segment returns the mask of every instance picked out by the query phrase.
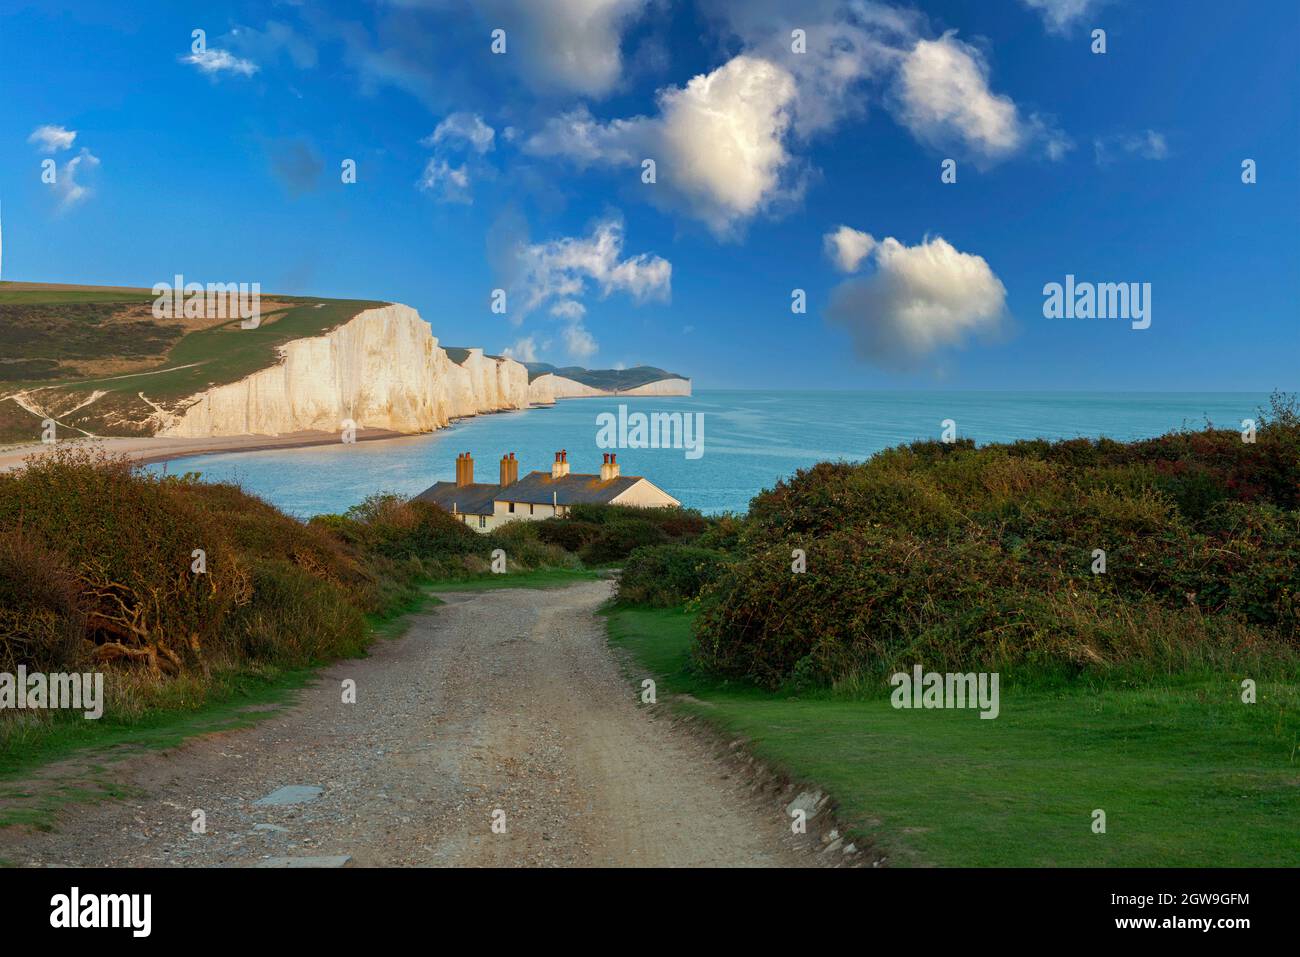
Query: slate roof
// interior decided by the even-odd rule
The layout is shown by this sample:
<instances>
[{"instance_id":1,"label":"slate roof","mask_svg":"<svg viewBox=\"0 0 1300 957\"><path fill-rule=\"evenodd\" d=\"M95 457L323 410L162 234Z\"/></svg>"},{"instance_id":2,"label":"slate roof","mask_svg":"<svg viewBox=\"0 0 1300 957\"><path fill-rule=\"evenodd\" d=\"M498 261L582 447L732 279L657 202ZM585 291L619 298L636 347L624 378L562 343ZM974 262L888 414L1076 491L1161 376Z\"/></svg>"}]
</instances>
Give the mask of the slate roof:
<instances>
[{"instance_id":1,"label":"slate roof","mask_svg":"<svg viewBox=\"0 0 1300 957\"><path fill-rule=\"evenodd\" d=\"M553 479L550 472L533 471L500 491L497 500L521 503L569 505L576 504L607 504L641 480L641 476L621 476L602 482L598 474L571 473L558 479Z\"/></svg>"},{"instance_id":2,"label":"slate roof","mask_svg":"<svg viewBox=\"0 0 1300 957\"><path fill-rule=\"evenodd\" d=\"M494 513L493 503L502 487L495 484L475 483L459 487L454 481L442 481L435 484L415 497L416 500L429 502L439 506L448 511L454 511L476 515L490 515Z\"/></svg>"},{"instance_id":3,"label":"slate roof","mask_svg":"<svg viewBox=\"0 0 1300 957\"><path fill-rule=\"evenodd\" d=\"M606 504L642 480L642 476L622 476L603 482L598 474L572 473L555 480L549 472L533 471L511 485L505 486L481 483L459 486L453 481L438 482L417 496L416 500L431 502L447 510L476 515L491 515L494 511L493 501L539 504Z\"/></svg>"}]
</instances>

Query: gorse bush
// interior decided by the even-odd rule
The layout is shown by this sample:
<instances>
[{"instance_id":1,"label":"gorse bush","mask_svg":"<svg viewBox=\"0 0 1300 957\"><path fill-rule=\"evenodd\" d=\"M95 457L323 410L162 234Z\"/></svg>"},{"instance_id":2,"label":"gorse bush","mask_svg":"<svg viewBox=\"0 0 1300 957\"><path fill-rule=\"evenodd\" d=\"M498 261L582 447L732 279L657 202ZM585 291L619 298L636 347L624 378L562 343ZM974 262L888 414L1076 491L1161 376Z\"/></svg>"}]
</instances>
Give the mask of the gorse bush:
<instances>
[{"instance_id":1,"label":"gorse bush","mask_svg":"<svg viewBox=\"0 0 1300 957\"><path fill-rule=\"evenodd\" d=\"M120 460L82 449L63 448L30 461L22 471L0 475L0 671L22 665L52 671L113 662L159 676L206 675L211 667L258 663L291 668L358 652L369 638L368 614L386 614L411 602L421 581L486 572L494 548L506 548L511 569L575 564L577 560L523 528L481 536L435 506L390 495L375 495L343 515L322 516L303 524L232 485L201 483L196 475L158 477ZM199 550L204 571L192 570Z\"/></svg>"},{"instance_id":2,"label":"gorse bush","mask_svg":"<svg viewBox=\"0 0 1300 957\"><path fill-rule=\"evenodd\" d=\"M13 673L20 663L41 671L73 671L84 667L87 650L82 640L86 627L86 617L77 580L61 555L45 547L20 528L0 530L0 635L6 636L0 643L0 672Z\"/></svg>"},{"instance_id":3,"label":"gorse bush","mask_svg":"<svg viewBox=\"0 0 1300 957\"><path fill-rule=\"evenodd\" d=\"M76 583L78 615L84 615L83 640L93 647L94 661L139 660L173 674L196 663L206 650L219 647L224 637L220 627L234 606L252 599L247 562L233 548L228 530L192 497L193 482L147 478L123 463L83 451L62 450L36 460L16 474L0 475L0 530L24 535L34 546L59 556L51 575L72 575ZM209 572L202 576L191 572L193 550L204 549ZM9 577L10 589L23 578ZM23 576L23 571L10 569L10 576Z\"/></svg>"},{"instance_id":4,"label":"gorse bush","mask_svg":"<svg viewBox=\"0 0 1300 957\"><path fill-rule=\"evenodd\" d=\"M711 527L710 521L696 511L676 508L646 508L630 506L591 504L579 504L571 507L567 517L548 519L536 524L540 538L577 554L587 565L607 565L623 562L636 548L660 544L691 542Z\"/></svg>"},{"instance_id":5,"label":"gorse bush","mask_svg":"<svg viewBox=\"0 0 1300 957\"><path fill-rule=\"evenodd\" d=\"M1165 669L1300 652L1300 428L1289 400L1275 396L1273 412L1261 416L1256 443L1245 442L1237 431L1182 432L1136 443L1078 440L987 446L923 442L882 452L864 464L820 463L754 498L748 518L732 539L735 557L702 592L696 657L705 668L774 686L795 679L829 683L848 676L883 673L919 662L944 670L1030 666L1090 672L1121 666ZM806 551L807 572L791 573L792 550ZM1094 550L1105 551L1105 573L1093 574Z\"/></svg>"},{"instance_id":6,"label":"gorse bush","mask_svg":"<svg viewBox=\"0 0 1300 957\"><path fill-rule=\"evenodd\" d=\"M549 518L535 524L540 540L560 547L570 552L577 552L601 535L603 525L595 522L573 518Z\"/></svg>"},{"instance_id":7,"label":"gorse bush","mask_svg":"<svg viewBox=\"0 0 1300 957\"><path fill-rule=\"evenodd\" d=\"M655 607L669 607L679 605L696 597L703 586L717 577L727 556L719 551L687 545L657 545L637 548L630 553L619 580L618 599L624 602Z\"/></svg>"},{"instance_id":8,"label":"gorse bush","mask_svg":"<svg viewBox=\"0 0 1300 957\"><path fill-rule=\"evenodd\" d=\"M618 519L604 524L598 538L584 546L579 554L583 562L590 566L599 566L623 561L636 549L644 546L661 544L669 541L669 537L658 524L639 519Z\"/></svg>"}]
</instances>

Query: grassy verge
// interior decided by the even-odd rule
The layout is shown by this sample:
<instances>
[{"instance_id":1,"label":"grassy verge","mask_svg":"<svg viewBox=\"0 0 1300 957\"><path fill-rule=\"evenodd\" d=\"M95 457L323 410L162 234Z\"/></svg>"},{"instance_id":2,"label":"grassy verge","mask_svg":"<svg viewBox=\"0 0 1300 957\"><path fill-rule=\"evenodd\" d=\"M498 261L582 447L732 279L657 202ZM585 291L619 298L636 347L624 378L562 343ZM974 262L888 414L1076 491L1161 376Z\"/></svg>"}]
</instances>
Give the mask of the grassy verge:
<instances>
[{"instance_id":1,"label":"grassy verge","mask_svg":"<svg viewBox=\"0 0 1300 957\"><path fill-rule=\"evenodd\" d=\"M1003 688L999 718L981 721L973 711L895 711L886 696L770 692L701 675L690 664L692 616L679 610L614 607L609 614L609 636L658 681L660 700L679 695L672 705L698 714L731 734L748 738L755 755L797 778L818 784L838 799L843 822L887 853L891 865L989 866L1293 866L1300 851L1300 689L1280 682L1259 684L1257 705L1242 704L1236 679L1189 677L1134 686L1121 683ZM1092 833L1093 810L1106 811L1106 834Z\"/></svg>"}]
</instances>

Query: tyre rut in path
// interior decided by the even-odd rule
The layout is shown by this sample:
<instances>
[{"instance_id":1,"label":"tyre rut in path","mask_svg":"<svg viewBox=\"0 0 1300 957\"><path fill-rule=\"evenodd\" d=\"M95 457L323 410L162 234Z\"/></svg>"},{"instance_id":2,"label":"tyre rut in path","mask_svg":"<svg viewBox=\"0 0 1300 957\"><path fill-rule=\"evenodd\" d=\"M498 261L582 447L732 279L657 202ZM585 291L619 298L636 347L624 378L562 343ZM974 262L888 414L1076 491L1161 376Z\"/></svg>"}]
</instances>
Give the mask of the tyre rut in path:
<instances>
[{"instance_id":1,"label":"tyre rut in path","mask_svg":"<svg viewBox=\"0 0 1300 957\"><path fill-rule=\"evenodd\" d=\"M282 713L247 729L202 737L171 751L128 758L111 771L132 797L68 809L54 834L0 832L0 856L18 864L248 866L278 858L349 857L353 866L806 866L816 859L790 831L781 807L736 779L733 769L688 730L646 714L606 644L603 621L594 614L612 587L602 580L556 589L508 589L442 595L446 604L414 616L403 638L377 643L368 658L336 663ZM322 788L322 794L307 803L270 807L253 803L287 784ZM356 681L357 704L342 704L341 682ZM205 812L207 833L191 833L192 810ZM504 811L505 833L492 832L493 811Z\"/></svg>"}]
</instances>

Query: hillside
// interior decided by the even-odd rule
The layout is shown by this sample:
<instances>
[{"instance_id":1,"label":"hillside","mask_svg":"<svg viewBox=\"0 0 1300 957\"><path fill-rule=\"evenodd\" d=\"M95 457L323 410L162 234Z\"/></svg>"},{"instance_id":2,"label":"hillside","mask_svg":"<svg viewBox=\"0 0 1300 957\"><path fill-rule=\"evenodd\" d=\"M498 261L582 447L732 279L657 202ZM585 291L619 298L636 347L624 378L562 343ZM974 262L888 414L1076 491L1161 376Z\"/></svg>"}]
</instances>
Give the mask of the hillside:
<instances>
[{"instance_id":1,"label":"hillside","mask_svg":"<svg viewBox=\"0 0 1300 957\"><path fill-rule=\"evenodd\" d=\"M441 348L429 325L410 307L374 301L262 295L260 325L245 329L239 318L213 319L192 316L158 319L153 315L150 289L0 282L0 444L38 441L45 418L58 422L58 435L208 437L339 430L343 423L398 432L421 432L442 428L455 418L577 397L639 390L645 394L689 395L690 381L650 366L627 370L592 370L523 364L476 348Z\"/></svg>"},{"instance_id":2,"label":"hillside","mask_svg":"<svg viewBox=\"0 0 1300 957\"><path fill-rule=\"evenodd\" d=\"M174 413L189 398L208 389L236 381L278 362L278 350L292 340L321 336L379 302L265 295L261 301L261 323L256 329L240 329L240 320L154 319L151 310L154 295L147 289L18 283L0 283L0 338L5 342L0 360L0 442L30 441L40 434L40 421L47 413L68 428L99 435L142 435L157 431L159 409Z\"/></svg>"}]
</instances>

